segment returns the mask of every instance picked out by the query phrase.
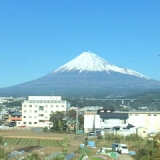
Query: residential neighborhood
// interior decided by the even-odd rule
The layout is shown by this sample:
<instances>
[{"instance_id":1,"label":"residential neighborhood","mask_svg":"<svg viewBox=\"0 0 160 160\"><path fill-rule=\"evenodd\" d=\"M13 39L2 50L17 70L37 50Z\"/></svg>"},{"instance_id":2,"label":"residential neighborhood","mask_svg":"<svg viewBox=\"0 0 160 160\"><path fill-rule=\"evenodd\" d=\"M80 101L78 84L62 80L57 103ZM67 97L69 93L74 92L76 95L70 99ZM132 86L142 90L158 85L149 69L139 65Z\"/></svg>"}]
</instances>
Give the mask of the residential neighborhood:
<instances>
[{"instance_id":1,"label":"residential neighborhood","mask_svg":"<svg viewBox=\"0 0 160 160\"><path fill-rule=\"evenodd\" d=\"M160 121L160 111L130 110L122 111L111 108L107 108L102 106L86 106L82 107L72 106L71 103L64 99L60 96L28 96L28 98L20 98L2 97L0 106L1 106L0 118L1 118L0 132L9 130L18 131L23 131L27 133L29 131L42 134L42 132L47 132L56 129L56 124L59 125L60 119L67 124L61 124L63 128L57 128L57 131L63 130L67 133L72 133L75 135L79 134L88 135L87 140L93 140L88 142L90 147L95 147L95 144L90 143L93 141L95 143L97 136L97 139L106 138L107 135L113 135L115 138L110 145L111 146L105 147L108 151L97 152L100 154L105 154L105 152L113 151L117 153L121 158L125 159L125 155L128 155L135 152L131 150L131 146L128 149L127 144L119 143L118 142L121 138L117 139L116 137L122 136L126 138L132 136L136 135L142 139L153 139L156 134L160 132L160 125L156 122ZM17 106L7 107L4 104L16 101L18 100L21 101L21 106ZM120 146L118 150L111 147L115 142ZM127 150L122 150L122 146L126 146Z\"/></svg>"}]
</instances>

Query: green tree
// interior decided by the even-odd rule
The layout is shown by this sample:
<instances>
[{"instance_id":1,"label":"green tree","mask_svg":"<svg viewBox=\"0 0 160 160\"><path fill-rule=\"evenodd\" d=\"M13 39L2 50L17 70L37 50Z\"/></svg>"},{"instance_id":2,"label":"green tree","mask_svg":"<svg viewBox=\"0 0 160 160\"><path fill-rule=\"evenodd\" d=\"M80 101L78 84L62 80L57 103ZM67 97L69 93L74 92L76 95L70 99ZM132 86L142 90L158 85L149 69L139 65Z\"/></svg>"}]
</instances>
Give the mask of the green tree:
<instances>
[{"instance_id":1,"label":"green tree","mask_svg":"<svg viewBox=\"0 0 160 160\"><path fill-rule=\"evenodd\" d=\"M65 112L64 112L56 111L58 112L53 112L50 117L50 122L54 123L53 124L53 129L57 131L65 130L66 128L64 127L66 127Z\"/></svg>"},{"instance_id":2,"label":"green tree","mask_svg":"<svg viewBox=\"0 0 160 160\"><path fill-rule=\"evenodd\" d=\"M160 158L160 133L157 133L153 138L153 140L151 141L146 141L145 145L141 147L136 151L136 155L135 159L138 160L153 160L157 159L158 160L157 158Z\"/></svg>"}]
</instances>

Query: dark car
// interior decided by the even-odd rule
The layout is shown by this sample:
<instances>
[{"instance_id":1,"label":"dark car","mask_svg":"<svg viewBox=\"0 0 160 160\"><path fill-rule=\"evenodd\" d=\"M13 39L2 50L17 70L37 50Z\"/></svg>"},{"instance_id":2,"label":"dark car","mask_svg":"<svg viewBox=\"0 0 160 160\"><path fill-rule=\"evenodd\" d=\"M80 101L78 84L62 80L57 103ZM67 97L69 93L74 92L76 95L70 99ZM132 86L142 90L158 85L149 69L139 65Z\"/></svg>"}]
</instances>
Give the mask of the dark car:
<instances>
[{"instance_id":1,"label":"dark car","mask_svg":"<svg viewBox=\"0 0 160 160\"><path fill-rule=\"evenodd\" d=\"M8 126L11 127L12 127L16 126L16 122L10 122Z\"/></svg>"}]
</instances>

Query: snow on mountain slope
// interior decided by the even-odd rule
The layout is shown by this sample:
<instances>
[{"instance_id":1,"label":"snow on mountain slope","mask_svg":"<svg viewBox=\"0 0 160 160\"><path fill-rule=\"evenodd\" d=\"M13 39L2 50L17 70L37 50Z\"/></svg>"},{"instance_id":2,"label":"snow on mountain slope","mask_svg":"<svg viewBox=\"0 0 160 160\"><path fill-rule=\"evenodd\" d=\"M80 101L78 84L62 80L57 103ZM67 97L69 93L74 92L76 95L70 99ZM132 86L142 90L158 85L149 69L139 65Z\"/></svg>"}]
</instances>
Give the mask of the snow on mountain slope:
<instances>
[{"instance_id":1,"label":"snow on mountain slope","mask_svg":"<svg viewBox=\"0 0 160 160\"><path fill-rule=\"evenodd\" d=\"M133 70L124 68L121 68L110 63L104 59L100 57L93 53L89 52L83 52L83 53L79 55L79 56L72 60L67 63L61 67L59 68L55 71L52 73L61 72L66 72L74 70L79 70L79 72L87 71L94 72L104 72L104 71L110 74L110 72L116 72L124 74L131 75L141 78L149 79L148 77L141 74Z\"/></svg>"}]
</instances>

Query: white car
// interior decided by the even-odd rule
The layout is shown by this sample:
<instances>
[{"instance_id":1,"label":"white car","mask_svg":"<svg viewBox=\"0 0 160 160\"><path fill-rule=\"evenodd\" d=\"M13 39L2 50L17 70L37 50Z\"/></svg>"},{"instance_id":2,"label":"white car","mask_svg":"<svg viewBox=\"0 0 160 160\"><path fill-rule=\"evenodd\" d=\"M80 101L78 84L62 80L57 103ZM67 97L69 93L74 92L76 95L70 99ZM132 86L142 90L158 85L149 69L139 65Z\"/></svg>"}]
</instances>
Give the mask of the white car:
<instances>
[{"instance_id":1,"label":"white car","mask_svg":"<svg viewBox=\"0 0 160 160\"><path fill-rule=\"evenodd\" d=\"M0 124L0 128L4 128L6 126L4 124Z\"/></svg>"},{"instance_id":2,"label":"white car","mask_svg":"<svg viewBox=\"0 0 160 160\"><path fill-rule=\"evenodd\" d=\"M124 154L128 154L129 153L128 148L126 144L119 144L118 147L117 152L118 150L118 153Z\"/></svg>"}]
</instances>

